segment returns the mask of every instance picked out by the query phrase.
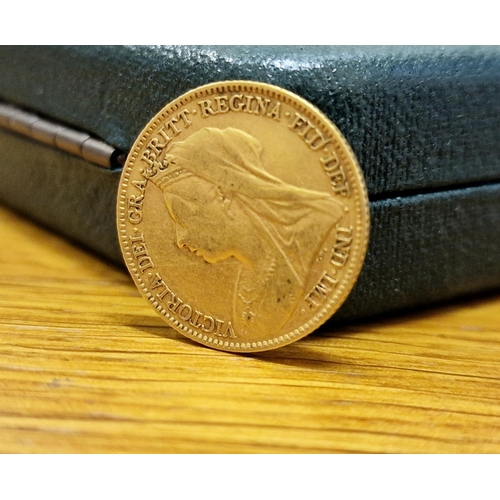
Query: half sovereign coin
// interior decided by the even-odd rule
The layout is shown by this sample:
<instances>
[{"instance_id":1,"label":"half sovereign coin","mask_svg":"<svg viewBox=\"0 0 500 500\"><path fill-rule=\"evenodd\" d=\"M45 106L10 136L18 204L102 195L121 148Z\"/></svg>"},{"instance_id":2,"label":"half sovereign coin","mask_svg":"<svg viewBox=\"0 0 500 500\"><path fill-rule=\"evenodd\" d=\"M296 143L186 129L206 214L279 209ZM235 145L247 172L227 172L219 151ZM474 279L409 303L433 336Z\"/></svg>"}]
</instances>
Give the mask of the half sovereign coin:
<instances>
[{"instance_id":1,"label":"half sovereign coin","mask_svg":"<svg viewBox=\"0 0 500 500\"><path fill-rule=\"evenodd\" d=\"M119 239L126 264L140 292L170 326L192 340L217 349L235 352L257 352L280 347L300 339L316 329L335 313L349 294L360 272L366 251L369 231L369 205L363 177L351 148L336 126L315 107L302 98L276 86L251 81L224 81L196 88L168 104L149 122L133 145L123 170L118 196L118 223Z\"/></svg>"}]
</instances>

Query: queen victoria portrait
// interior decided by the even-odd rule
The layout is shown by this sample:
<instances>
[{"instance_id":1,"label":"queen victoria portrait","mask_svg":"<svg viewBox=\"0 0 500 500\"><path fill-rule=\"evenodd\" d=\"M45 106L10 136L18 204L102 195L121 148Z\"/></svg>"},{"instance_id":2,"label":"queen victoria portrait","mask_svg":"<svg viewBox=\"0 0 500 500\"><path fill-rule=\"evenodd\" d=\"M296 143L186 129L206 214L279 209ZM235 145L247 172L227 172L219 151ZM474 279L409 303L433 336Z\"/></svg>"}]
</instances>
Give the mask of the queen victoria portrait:
<instances>
[{"instance_id":1,"label":"queen victoria portrait","mask_svg":"<svg viewBox=\"0 0 500 500\"><path fill-rule=\"evenodd\" d=\"M235 259L238 263L237 280L226 285L233 288L232 323L237 336L243 338L247 332L258 331L277 332L289 319L305 294L310 270L326 240L344 214L344 206L328 193L303 188L287 183L268 172L262 161L262 146L256 138L240 129L232 128L221 129L208 127L201 129L182 141L173 144L160 160L163 168L148 179L161 190L165 204L165 216L172 219L175 229L175 243L181 251L191 252L213 266L228 259Z\"/></svg>"}]
</instances>

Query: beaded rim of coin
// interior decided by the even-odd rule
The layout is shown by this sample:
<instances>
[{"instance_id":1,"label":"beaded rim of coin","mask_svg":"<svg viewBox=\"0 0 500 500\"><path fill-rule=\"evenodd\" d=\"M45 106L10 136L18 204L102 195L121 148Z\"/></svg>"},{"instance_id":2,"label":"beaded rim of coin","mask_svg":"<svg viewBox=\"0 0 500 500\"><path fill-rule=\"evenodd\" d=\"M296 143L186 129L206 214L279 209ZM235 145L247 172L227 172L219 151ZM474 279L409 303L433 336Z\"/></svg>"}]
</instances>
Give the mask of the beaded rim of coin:
<instances>
[{"instance_id":1,"label":"beaded rim of coin","mask_svg":"<svg viewBox=\"0 0 500 500\"><path fill-rule=\"evenodd\" d=\"M117 221L120 244L125 262L139 290L169 325L187 337L209 347L232 352L257 352L284 346L304 337L319 327L336 312L348 296L361 270L366 252L369 234L369 209L368 198L363 176L356 159L347 141L335 125L319 110L305 99L279 87L265 83L246 81L224 81L204 85L188 92L168 104L154 116L142 131L130 151L122 173L117 202ZM251 99L257 100L257 106L251 114L259 114L258 104L264 102L260 110L281 123L281 107L288 106L296 113L290 122L290 112L283 113L289 120L285 123L298 137L302 133L301 141L316 154L320 149L339 159L335 164L335 184L333 171L328 171L326 160L317 161L331 185L337 189L336 197L342 196L342 189L348 189L351 200L351 207L344 207L345 213L354 212L355 222L350 229L348 257L344 256L342 279L333 279L325 270L326 280L317 282L316 291L321 302L318 307L309 288L303 291L301 303L309 300L308 305L314 310L305 322L286 331L280 331L267 337L240 339L234 332L234 328L229 321L225 333L209 331L216 324L220 327L223 322L205 314L205 324L200 323L201 311L193 322L194 307L189 306L187 301L178 300L185 309L178 309L176 315L171 301L169 307L161 301L169 294L175 298L175 294L161 276L154 272L156 266L147 250L141 210L148 182L152 180L161 165L169 166L164 158L162 165L149 149L145 158L145 150L156 132L156 153L163 154L157 132L171 119L169 132L173 137L163 134L163 143L168 136L168 147L163 144L166 152L176 142L175 138L180 134L182 124L186 127L192 124L196 114L209 118L223 107L224 113L244 110L242 96L236 109L236 98L229 106L227 95L240 96L242 92L255 97L248 99L249 111ZM317 148L307 143L309 130L319 131L321 147ZM217 109L210 108L210 98L218 98ZM272 99L277 103L272 117L269 104ZM344 177L346 187L338 187L339 175ZM135 185L139 190L130 191L136 173ZM199 104L199 111L186 107ZM332 145L330 151L322 147L328 143ZM137 180L137 171L140 167L141 177ZM179 310L186 312L179 317Z\"/></svg>"}]
</instances>

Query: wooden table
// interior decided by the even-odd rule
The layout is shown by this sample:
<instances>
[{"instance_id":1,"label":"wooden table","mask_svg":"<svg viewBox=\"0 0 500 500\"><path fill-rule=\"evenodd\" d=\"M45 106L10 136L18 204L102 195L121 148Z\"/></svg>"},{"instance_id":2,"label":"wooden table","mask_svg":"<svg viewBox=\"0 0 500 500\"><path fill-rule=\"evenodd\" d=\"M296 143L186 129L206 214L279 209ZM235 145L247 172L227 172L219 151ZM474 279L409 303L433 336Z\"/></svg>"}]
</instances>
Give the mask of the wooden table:
<instances>
[{"instance_id":1,"label":"wooden table","mask_svg":"<svg viewBox=\"0 0 500 500\"><path fill-rule=\"evenodd\" d=\"M1 207L0 210L0 452L31 453L143 452L178 453L487 452L500 453L500 297L499 293L411 313L324 329L288 347L256 355L235 355L197 346L165 325L135 289L126 271L112 265Z\"/></svg>"}]
</instances>

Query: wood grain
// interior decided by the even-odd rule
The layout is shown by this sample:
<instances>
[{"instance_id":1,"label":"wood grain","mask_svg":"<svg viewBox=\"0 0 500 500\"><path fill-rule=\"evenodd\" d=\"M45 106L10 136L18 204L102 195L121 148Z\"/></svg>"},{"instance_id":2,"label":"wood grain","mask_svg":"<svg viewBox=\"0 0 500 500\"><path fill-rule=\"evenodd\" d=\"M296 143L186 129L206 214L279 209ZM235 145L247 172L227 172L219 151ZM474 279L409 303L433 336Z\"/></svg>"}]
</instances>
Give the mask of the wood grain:
<instances>
[{"instance_id":1,"label":"wood grain","mask_svg":"<svg viewBox=\"0 0 500 500\"><path fill-rule=\"evenodd\" d=\"M139 295L126 271L113 266L0 207L2 246L0 257L0 453L332 453L337 452L500 453L500 294L492 295L407 314L341 326L328 327L288 347L258 355L238 355L219 352L194 344L167 327Z\"/></svg>"}]
</instances>

